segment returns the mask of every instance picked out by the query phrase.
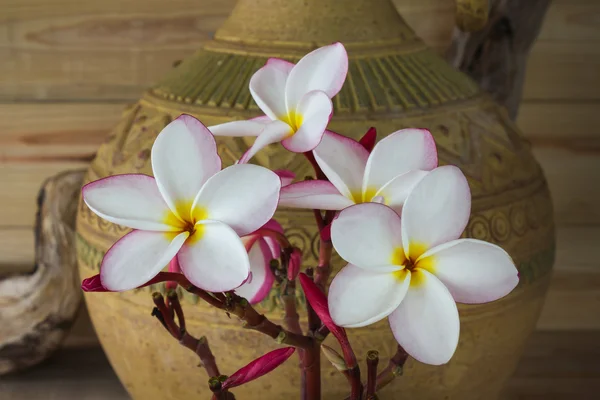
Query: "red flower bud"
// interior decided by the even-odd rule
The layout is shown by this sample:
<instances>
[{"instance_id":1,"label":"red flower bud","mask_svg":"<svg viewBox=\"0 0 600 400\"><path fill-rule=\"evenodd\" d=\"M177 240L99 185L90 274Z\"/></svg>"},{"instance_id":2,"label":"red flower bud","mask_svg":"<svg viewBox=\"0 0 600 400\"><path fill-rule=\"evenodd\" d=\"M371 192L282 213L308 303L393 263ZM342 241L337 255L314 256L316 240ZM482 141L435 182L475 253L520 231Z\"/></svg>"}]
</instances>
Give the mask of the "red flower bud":
<instances>
[{"instance_id":1,"label":"red flower bud","mask_svg":"<svg viewBox=\"0 0 600 400\"><path fill-rule=\"evenodd\" d=\"M282 364L294 353L295 349L294 347L283 348L277 349L266 354L251 362L234 373L225 380L222 385L222 390L230 389L241 385L261 377L270 372Z\"/></svg>"},{"instance_id":2,"label":"red flower bud","mask_svg":"<svg viewBox=\"0 0 600 400\"><path fill-rule=\"evenodd\" d=\"M296 279L300 271L302 260L302 253L300 249L295 247L292 252L290 256L287 273L287 279L291 281Z\"/></svg>"},{"instance_id":3,"label":"red flower bud","mask_svg":"<svg viewBox=\"0 0 600 400\"><path fill-rule=\"evenodd\" d=\"M331 223L327 225L320 231L320 236L323 241L330 241L331 239Z\"/></svg>"},{"instance_id":4,"label":"red flower bud","mask_svg":"<svg viewBox=\"0 0 600 400\"><path fill-rule=\"evenodd\" d=\"M181 273L181 270L178 261L177 256L175 256L170 262L168 267L168 271L174 273ZM175 290L177 287L177 282L173 281L167 281L166 284L166 288Z\"/></svg>"},{"instance_id":5,"label":"red flower bud","mask_svg":"<svg viewBox=\"0 0 600 400\"><path fill-rule=\"evenodd\" d=\"M371 127L359 141L360 144L370 153L373 149L375 145L377 133L376 129L377 128Z\"/></svg>"},{"instance_id":6,"label":"red flower bud","mask_svg":"<svg viewBox=\"0 0 600 400\"><path fill-rule=\"evenodd\" d=\"M108 290L102 286L100 276L99 274L98 274L91 277L83 279L81 286L82 290L85 292L107 292L110 290Z\"/></svg>"},{"instance_id":7,"label":"red flower bud","mask_svg":"<svg viewBox=\"0 0 600 400\"><path fill-rule=\"evenodd\" d=\"M351 347L345 330L334 323L329 312L327 299L325 295L309 276L303 273L298 276L306 297L306 298L322 322L336 338L340 344L348 368L353 368L356 364L356 359L353 351Z\"/></svg>"},{"instance_id":8,"label":"red flower bud","mask_svg":"<svg viewBox=\"0 0 600 400\"><path fill-rule=\"evenodd\" d=\"M186 286L190 284L188 280L183 275L179 273L165 272L159 272L155 277L146 283L137 288L140 288L152 285L158 283L168 281L172 281L182 285ZM111 292L102 285L101 281L100 274L98 274L91 277L83 279L81 287L84 292Z\"/></svg>"}]
</instances>

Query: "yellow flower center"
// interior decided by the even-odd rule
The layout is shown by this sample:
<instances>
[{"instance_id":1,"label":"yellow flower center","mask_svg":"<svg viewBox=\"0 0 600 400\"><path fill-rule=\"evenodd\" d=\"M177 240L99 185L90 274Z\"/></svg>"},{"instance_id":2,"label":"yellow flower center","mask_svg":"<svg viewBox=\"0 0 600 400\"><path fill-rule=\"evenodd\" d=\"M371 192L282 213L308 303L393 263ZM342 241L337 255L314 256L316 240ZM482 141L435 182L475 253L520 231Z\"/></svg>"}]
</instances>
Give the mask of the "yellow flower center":
<instances>
[{"instance_id":1,"label":"yellow flower center","mask_svg":"<svg viewBox=\"0 0 600 400\"><path fill-rule=\"evenodd\" d=\"M303 116L295 111L291 111L287 113L289 114L283 116L279 118L282 121L287 123L292 129L292 134L296 132L302 124L303 120Z\"/></svg>"},{"instance_id":2,"label":"yellow flower center","mask_svg":"<svg viewBox=\"0 0 600 400\"><path fill-rule=\"evenodd\" d=\"M404 281L408 272L411 272L410 285L413 287L419 286L424 282L425 276L422 272L424 270L433 273L435 265L435 257L431 256L421 259L418 258L426 251L427 247L421 243L410 243L408 257L405 253L403 247L396 247L393 251L390 257L390 263L393 265L402 266L403 269L393 272L394 276L400 281Z\"/></svg>"},{"instance_id":3,"label":"yellow flower center","mask_svg":"<svg viewBox=\"0 0 600 400\"><path fill-rule=\"evenodd\" d=\"M354 203L359 204L369 202L371 202L373 198L374 198L377 191L377 189L372 187L367 187L365 191L363 192L362 190L356 191L351 192L352 199Z\"/></svg>"},{"instance_id":4,"label":"yellow flower center","mask_svg":"<svg viewBox=\"0 0 600 400\"><path fill-rule=\"evenodd\" d=\"M203 236L204 229L204 225L195 225L199 221L205 220L209 217L206 208L196 205L196 207L192 210L193 201L178 201L175 205L177 212L181 217L176 216L171 210L167 211L163 219L163 222L178 229L176 231L166 232L167 237L171 240L180 233L184 232L188 232L189 236L186 242L191 243L195 242Z\"/></svg>"}]
</instances>

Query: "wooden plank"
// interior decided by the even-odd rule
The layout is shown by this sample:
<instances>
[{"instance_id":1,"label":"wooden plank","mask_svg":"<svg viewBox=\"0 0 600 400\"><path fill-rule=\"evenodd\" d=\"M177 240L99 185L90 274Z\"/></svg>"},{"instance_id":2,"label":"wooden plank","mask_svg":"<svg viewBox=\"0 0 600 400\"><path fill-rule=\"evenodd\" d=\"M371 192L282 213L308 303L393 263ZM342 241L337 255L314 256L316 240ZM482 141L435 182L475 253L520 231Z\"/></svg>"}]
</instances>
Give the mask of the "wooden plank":
<instances>
[{"instance_id":1,"label":"wooden plank","mask_svg":"<svg viewBox=\"0 0 600 400\"><path fill-rule=\"evenodd\" d=\"M13 163L0 163L0 185L3 189L2 200L0 211L0 228L13 227L32 227L34 223L36 210L36 199L40 188L45 179L60 172L71 169L85 168L88 163L82 162L38 162L33 164Z\"/></svg>"},{"instance_id":2,"label":"wooden plank","mask_svg":"<svg viewBox=\"0 0 600 400\"><path fill-rule=\"evenodd\" d=\"M600 241L600 226L571 226L567 227L559 227L557 231L557 251L554 275L542 313L537 325L538 329L557 330L595 330L600 329L600 277L600 249L598 245Z\"/></svg>"},{"instance_id":3,"label":"wooden plank","mask_svg":"<svg viewBox=\"0 0 600 400\"><path fill-rule=\"evenodd\" d=\"M93 103L45 104L0 104L0 162L24 163L85 161L91 158L110 130L119 119L125 104L121 103Z\"/></svg>"},{"instance_id":4,"label":"wooden plank","mask_svg":"<svg viewBox=\"0 0 600 400\"><path fill-rule=\"evenodd\" d=\"M542 166L550 188L553 198L556 223L563 225L589 225L600 224L600 185L598 185L598 171L600 171L600 155L597 141L577 150L558 147L540 147L534 148L534 154Z\"/></svg>"},{"instance_id":5,"label":"wooden plank","mask_svg":"<svg viewBox=\"0 0 600 400\"><path fill-rule=\"evenodd\" d=\"M233 6L235 0L179 0L171 2L132 0L126 1L112 0L100 2L89 0L77 2L54 1L26 0L1 0L0 7L3 11L0 21L0 78L0 101L55 100L136 100L144 90L167 72L176 61L191 54L210 38L226 18ZM453 20L453 2L446 0L431 0L424 2L411 0L398 7L406 19L426 41L440 50L449 43Z\"/></svg>"},{"instance_id":6,"label":"wooden plank","mask_svg":"<svg viewBox=\"0 0 600 400\"><path fill-rule=\"evenodd\" d=\"M600 329L600 319L596 317L600 314L600 249L598 245L600 241L600 226L570 226L568 227L559 227L557 231L557 251L554 275L538 325L538 329L557 330L573 330Z\"/></svg>"},{"instance_id":7,"label":"wooden plank","mask_svg":"<svg viewBox=\"0 0 600 400\"><path fill-rule=\"evenodd\" d=\"M539 38L545 40L570 40L574 41L581 40L600 40L600 3L596 0L554 0L547 13L546 20L540 33Z\"/></svg>"},{"instance_id":8,"label":"wooden plank","mask_svg":"<svg viewBox=\"0 0 600 400\"><path fill-rule=\"evenodd\" d=\"M0 276L12 273L20 273L32 271L34 264L34 233L32 228L8 228L0 229Z\"/></svg>"},{"instance_id":9,"label":"wooden plank","mask_svg":"<svg viewBox=\"0 0 600 400\"><path fill-rule=\"evenodd\" d=\"M523 100L585 100L600 99L600 41L583 40L579 41L538 40L534 45L527 61L527 72L524 85ZM600 33L597 38L600 40Z\"/></svg>"},{"instance_id":10,"label":"wooden plank","mask_svg":"<svg viewBox=\"0 0 600 400\"><path fill-rule=\"evenodd\" d=\"M600 112L599 114L600 101L587 101L579 102L559 101L555 102L539 101L524 101L520 107L517 123L526 136L538 146L550 146L558 144L579 148L583 145L589 145L585 141L596 141L600 136Z\"/></svg>"},{"instance_id":11,"label":"wooden plank","mask_svg":"<svg viewBox=\"0 0 600 400\"><path fill-rule=\"evenodd\" d=\"M560 332L546 331L534 333L525 347L524 353L513 376L505 387L503 400L555 400L592 399L597 397L597 393L600 388L600 369L597 360L600 355L600 346L598 340L599 331L567 332Z\"/></svg>"}]
</instances>

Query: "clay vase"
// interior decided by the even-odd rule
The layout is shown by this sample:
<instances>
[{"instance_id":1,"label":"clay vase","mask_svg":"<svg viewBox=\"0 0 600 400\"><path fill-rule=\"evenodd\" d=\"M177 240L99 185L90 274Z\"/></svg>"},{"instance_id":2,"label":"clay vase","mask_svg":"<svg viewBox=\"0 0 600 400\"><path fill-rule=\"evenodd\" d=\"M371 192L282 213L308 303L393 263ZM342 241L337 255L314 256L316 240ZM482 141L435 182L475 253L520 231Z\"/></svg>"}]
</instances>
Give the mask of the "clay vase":
<instances>
[{"instance_id":1,"label":"clay vase","mask_svg":"<svg viewBox=\"0 0 600 400\"><path fill-rule=\"evenodd\" d=\"M495 303L475 306L460 306L461 334L457 353L447 365L436 367L408 361L403 375L382 391L380 399L402 398L423 400L456 399L495 399L514 369L529 334L533 330L542 305L554 259L554 229L549 189L525 139L504 111L463 74L455 70L419 40L387 0L240 0L213 40L172 70L136 103L124 111L121 122L112 131L87 172L86 182L119 173L151 173L150 150L156 136L166 124L183 112L192 114L208 125L257 116L260 112L247 89L250 76L272 56L295 61L313 48L337 41L344 42L350 56L349 75L341 92L334 100L335 113L329 128L358 139L371 125L377 127L380 138L403 127L429 128L437 143L441 163L458 165L468 177L473 196L472 215L464 236L495 242L511 253L520 271L521 282L511 295ZM95 328L113 367L134 399L175 399L208 398L207 377L193 353L177 344L151 316L151 291L165 289L158 286L121 294L87 293L86 300ZM246 363L277 346L273 341L255 332L246 331L235 320L198 302L197 298L182 293L190 333L207 336L223 374L230 374ZM127 230L98 218L80 203L77 224L77 248L81 277L97 274L103 253ZM299 398L299 376L296 360L291 360L268 376L234 390L240 400ZM315 265L317 234L311 211L281 209L276 215L293 242L303 249L305 266ZM351 340L362 363L368 349L379 349L384 366L395 350L395 342L385 321L370 327L350 330ZM271 145L253 160L272 169L292 169L300 178L313 173L304 157L285 151L280 145ZM343 399L348 393L347 381L323 359L323 399ZM238 159L251 142L249 138L218 138L218 149L226 166ZM276 322L283 318L277 286L258 308ZM334 263L336 272L343 264L337 256ZM336 346L331 337L326 343Z\"/></svg>"}]
</instances>

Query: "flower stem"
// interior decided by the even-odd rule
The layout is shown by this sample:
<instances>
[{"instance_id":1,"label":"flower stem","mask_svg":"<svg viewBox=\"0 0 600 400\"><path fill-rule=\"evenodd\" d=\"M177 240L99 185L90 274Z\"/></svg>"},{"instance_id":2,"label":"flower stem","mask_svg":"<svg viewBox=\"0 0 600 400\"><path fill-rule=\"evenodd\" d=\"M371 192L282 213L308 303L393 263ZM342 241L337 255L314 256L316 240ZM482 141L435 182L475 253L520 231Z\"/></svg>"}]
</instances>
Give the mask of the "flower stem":
<instances>
[{"instance_id":1,"label":"flower stem","mask_svg":"<svg viewBox=\"0 0 600 400\"><path fill-rule=\"evenodd\" d=\"M367 353L366 362L367 360L367 379L366 400L371 400L375 398L376 389L377 371L378 364L379 360L379 355L377 351L372 350Z\"/></svg>"},{"instance_id":2,"label":"flower stem","mask_svg":"<svg viewBox=\"0 0 600 400\"><path fill-rule=\"evenodd\" d=\"M163 296L159 293L152 293L153 301L155 305L155 310L153 313L160 321L169 333L183 346L193 351L200 359L203 366L210 378L221 376L214 356L210 348L207 340L204 336L198 339L188 333L186 329L184 314L176 292L173 290L168 293L168 307L165 303ZM177 315L177 322L174 320Z\"/></svg>"},{"instance_id":3,"label":"flower stem","mask_svg":"<svg viewBox=\"0 0 600 400\"><path fill-rule=\"evenodd\" d=\"M321 399L321 382L320 359L320 344L314 339L312 346L304 351L302 362L302 377L303 375L302 396L302 400L317 400Z\"/></svg>"},{"instance_id":4,"label":"flower stem","mask_svg":"<svg viewBox=\"0 0 600 400\"><path fill-rule=\"evenodd\" d=\"M395 354L390 360L388 364L384 370L377 375L376 384L376 390L379 390L385 386L393 381L397 376L402 375L403 371L403 367L408 358L408 353L398 344L397 351Z\"/></svg>"},{"instance_id":5,"label":"flower stem","mask_svg":"<svg viewBox=\"0 0 600 400\"><path fill-rule=\"evenodd\" d=\"M311 337L291 332L286 330L279 325L273 323L263 315L259 313L249 304L247 300L232 293L230 295L230 304L226 304L225 310L231 314L235 315L243 321L245 328L255 330L271 337L279 343L304 349L308 349L312 347L315 340Z\"/></svg>"}]
</instances>

